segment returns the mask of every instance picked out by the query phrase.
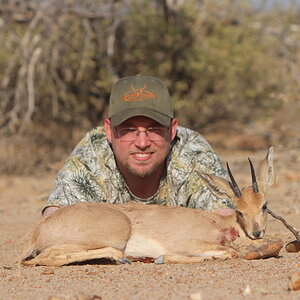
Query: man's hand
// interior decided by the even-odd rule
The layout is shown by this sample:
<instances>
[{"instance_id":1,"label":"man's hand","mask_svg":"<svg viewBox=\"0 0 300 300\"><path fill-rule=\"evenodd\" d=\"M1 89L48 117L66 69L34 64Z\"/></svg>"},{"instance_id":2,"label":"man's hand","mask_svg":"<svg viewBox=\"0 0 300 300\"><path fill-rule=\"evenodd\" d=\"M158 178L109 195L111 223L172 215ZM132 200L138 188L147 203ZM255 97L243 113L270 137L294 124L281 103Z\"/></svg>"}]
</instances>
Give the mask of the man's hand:
<instances>
[{"instance_id":1,"label":"man's hand","mask_svg":"<svg viewBox=\"0 0 300 300\"><path fill-rule=\"evenodd\" d=\"M61 207L53 206L49 206L45 208L42 213L43 216L47 216L51 214L53 212L59 209Z\"/></svg>"}]
</instances>

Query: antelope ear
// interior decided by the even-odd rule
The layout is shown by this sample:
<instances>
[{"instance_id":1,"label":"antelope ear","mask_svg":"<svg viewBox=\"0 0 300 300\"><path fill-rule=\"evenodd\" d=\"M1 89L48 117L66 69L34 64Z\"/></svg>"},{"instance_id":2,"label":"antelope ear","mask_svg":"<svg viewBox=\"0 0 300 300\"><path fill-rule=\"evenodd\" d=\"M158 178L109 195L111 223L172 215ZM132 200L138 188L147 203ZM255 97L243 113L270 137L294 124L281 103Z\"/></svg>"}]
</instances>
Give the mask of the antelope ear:
<instances>
[{"instance_id":1,"label":"antelope ear","mask_svg":"<svg viewBox=\"0 0 300 300\"><path fill-rule=\"evenodd\" d=\"M235 197L234 193L231 188L229 181L223 178L213 175L202 172L198 172L198 173L200 177L206 184L210 191L217 197L223 197L229 198L234 201L235 201Z\"/></svg>"},{"instance_id":2,"label":"antelope ear","mask_svg":"<svg viewBox=\"0 0 300 300\"><path fill-rule=\"evenodd\" d=\"M265 193L268 187L274 184L276 180L273 164L273 151L274 149L272 145L269 150L265 159L261 162L257 172L258 174L259 190Z\"/></svg>"}]
</instances>

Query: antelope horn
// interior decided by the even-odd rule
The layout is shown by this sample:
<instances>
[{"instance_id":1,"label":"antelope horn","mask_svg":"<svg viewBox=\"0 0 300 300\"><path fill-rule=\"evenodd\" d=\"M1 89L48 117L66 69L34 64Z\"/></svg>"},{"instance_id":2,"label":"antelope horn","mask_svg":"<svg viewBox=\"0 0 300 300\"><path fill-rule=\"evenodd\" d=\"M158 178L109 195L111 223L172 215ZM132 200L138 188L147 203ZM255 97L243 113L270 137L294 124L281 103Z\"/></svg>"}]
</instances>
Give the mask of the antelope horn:
<instances>
[{"instance_id":1,"label":"antelope horn","mask_svg":"<svg viewBox=\"0 0 300 300\"><path fill-rule=\"evenodd\" d=\"M258 185L256 179L255 171L252 163L249 157L248 158L250 165L252 180L252 185L253 191L254 193L258 193L259 192Z\"/></svg>"},{"instance_id":2,"label":"antelope horn","mask_svg":"<svg viewBox=\"0 0 300 300\"><path fill-rule=\"evenodd\" d=\"M241 192L233 176L229 167L228 163L226 163L227 167L228 173L230 177L231 182L229 182L230 184L230 186L234 193L236 197L240 198L241 196Z\"/></svg>"}]
</instances>

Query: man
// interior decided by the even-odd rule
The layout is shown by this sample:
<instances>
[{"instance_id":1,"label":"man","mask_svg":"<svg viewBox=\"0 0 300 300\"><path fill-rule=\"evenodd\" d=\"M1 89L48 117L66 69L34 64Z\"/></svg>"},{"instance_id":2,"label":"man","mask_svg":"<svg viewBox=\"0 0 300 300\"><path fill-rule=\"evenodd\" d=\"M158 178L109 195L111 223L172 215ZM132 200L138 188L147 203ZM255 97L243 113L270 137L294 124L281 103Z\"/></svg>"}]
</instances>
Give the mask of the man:
<instances>
[{"instance_id":1,"label":"man","mask_svg":"<svg viewBox=\"0 0 300 300\"><path fill-rule=\"evenodd\" d=\"M47 215L62 206L79 202L94 202L123 203L131 201L137 201L147 204L176 205L209 210L221 210L222 215L227 213L226 207L233 207L229 200L215 197L200 178L198 172L204 172L223 177L227 176L217 156L204 138L196 132L186 128L178 126L178 122L173 116L173 110L168 89L158 78L137 75L120 79L112 88L109 107L109 117L104 120L104 127L98 127L90 131L75 148L58 174L55 191L51 194L43 211L43 215Z\"/></svg>"}]
</instances>

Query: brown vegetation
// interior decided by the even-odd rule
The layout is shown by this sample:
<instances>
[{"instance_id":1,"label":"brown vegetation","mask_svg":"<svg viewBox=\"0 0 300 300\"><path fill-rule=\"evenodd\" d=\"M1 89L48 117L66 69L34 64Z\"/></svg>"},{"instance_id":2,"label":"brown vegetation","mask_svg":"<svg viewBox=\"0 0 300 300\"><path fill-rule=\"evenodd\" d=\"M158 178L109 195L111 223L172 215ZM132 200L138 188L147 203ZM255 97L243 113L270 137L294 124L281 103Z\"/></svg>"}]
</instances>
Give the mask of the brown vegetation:
<instances>
[{"instance_id":1,"label":"brown vegetation","mask_svg":"<svg viewBox=\"0 0 300 300\"><path fill-rule=\"evenodd\" d=\"M252 147L252 142L241 146L248 149L260 149L287 137L293 139L296 132L291 119L297 120L299 112L300 29L299 6L262 10L251 6L249 1L228 0L224 1L170 1L129 0L109 1L95 0L83 1L33 0L21 1L9 0L0 2L0 21L2 46L0 52L0 133L1 137L0 150L1 172L19 173L39 167L43 161L52 162L74 146L85 130L100 123L106 113L111 86L118 78L139 73L156 76L166 82L172 94L176 115L181 124L209 134L227 128L232 136L236 134L245 135L245 130L262 140ZM223 144L224 138L215 142Z\"/></svg>"}]
</instances>

